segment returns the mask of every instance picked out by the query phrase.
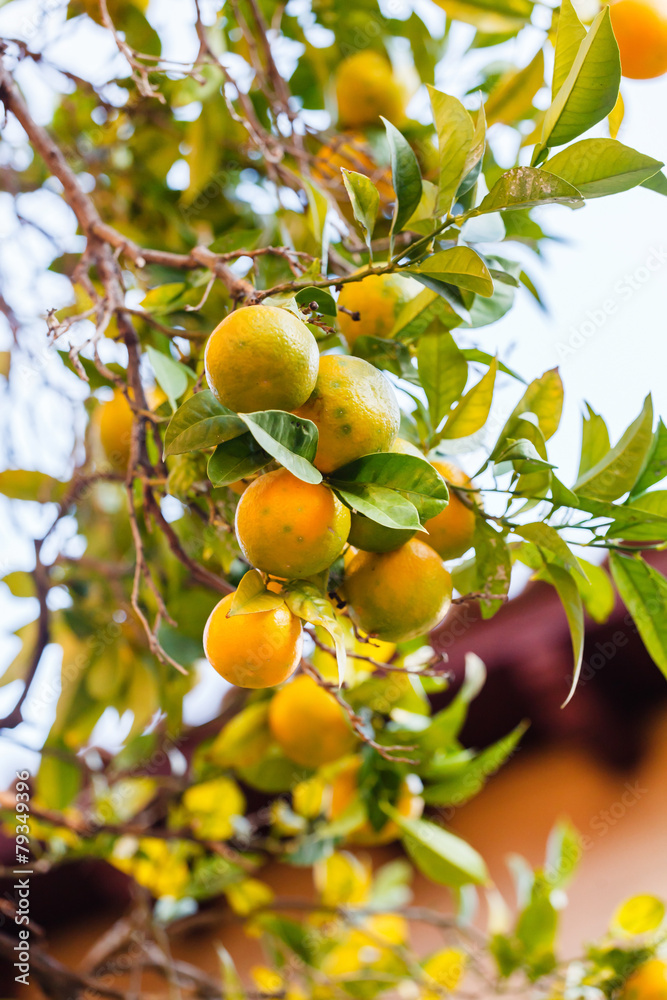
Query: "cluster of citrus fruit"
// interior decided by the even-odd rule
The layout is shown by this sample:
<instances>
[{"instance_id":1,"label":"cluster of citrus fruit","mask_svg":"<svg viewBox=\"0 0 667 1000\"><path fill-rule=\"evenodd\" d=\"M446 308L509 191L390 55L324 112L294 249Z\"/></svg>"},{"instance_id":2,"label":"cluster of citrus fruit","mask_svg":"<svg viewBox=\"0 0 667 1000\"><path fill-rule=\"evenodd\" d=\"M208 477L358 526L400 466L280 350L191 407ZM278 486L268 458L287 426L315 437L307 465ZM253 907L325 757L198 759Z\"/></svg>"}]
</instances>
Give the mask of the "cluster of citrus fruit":
<instances>
[{"instance_id":1,"label":"cluster of citrus fruit","mask_svg":"<svg viewBox=\"0 0 667 1000\"><path fill-rule=\"evenodd\" d=\"M344 555L343 595L354 623L365 633L393 643L426 634L440 622L451 605L452 579L442 560L458 557L470 547L476 514L466 502L453 494L444 511L426 522L422 542L412 530L387 527L347 507L326 482L304 482L284 467L260 475L245 486L237 506L235 528L239 545L249 564L263 574L270 590L280 593L286 582L316 578ZM225 318L208 338L205 361L208 384L222 404L239 413L278 408L314 422L319 435L314 464L325 477L348 463L369 454L405 452L426 460L414 446L398 438L400 412L392 385L379 370L360 358L342 354L319 355L317 343L308 326L289 310L260 304L238 309ZM227 595L211 613L204 636L206 654L213 667L232 684L253 688L272 687L287 679L299 664L302 651L302 623L284 603L270 610L230 615L235 595ZM375 333L392 325L388 318L403 300L403 290L394 275L369 276L341 293L339 304L362 305L366 294L376 307L367 311ZM437 461L433 466L452 485L468 487L467 477L455 467ZM350 315L342 311L341 329L353 340Z\"/></svg>"}]
</instances>

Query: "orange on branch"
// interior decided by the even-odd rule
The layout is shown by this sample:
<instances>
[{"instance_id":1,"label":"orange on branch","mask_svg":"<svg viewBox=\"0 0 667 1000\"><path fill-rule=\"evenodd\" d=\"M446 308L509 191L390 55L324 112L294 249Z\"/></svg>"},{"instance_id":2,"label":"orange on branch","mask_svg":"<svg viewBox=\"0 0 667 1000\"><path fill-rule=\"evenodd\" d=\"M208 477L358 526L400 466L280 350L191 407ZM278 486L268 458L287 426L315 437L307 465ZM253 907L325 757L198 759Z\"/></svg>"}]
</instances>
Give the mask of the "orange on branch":
<instances>
[{"instance_id":1,"label":"orange on branch","mask_svg":"<svg viewBox=\"0 0 667 1000\"><path fill-rule=\"evenodd\" d=\"M381 126L380 116L384 117L397 126L405 119L405 95L403 87L395 80L391 64L385 56L374 50L368 49L353 54L344 59L337 68L335 86L340 125L351 127L361 127L366 125Z\"/></svg>"},{"instance_id":2,"label":"orange on branch","mask_svg":"<svg viewBox=\"0 0 667 1000\"><path fill-rule=\"evenodd\" d=\"M452 581L440 558L431 547L414 538L398 549L384 554L359 552L347 566L343 584L344 594L349 604L351 618L368 633L386 641L400 642L426 634L440 623L451 605Z\"/></svg>"},{"instance_id":3,"label":"orange on branch","mask_svg":"<svg viewBox=\"0 0 667 1000\"><path fill-rule=\"evenodd\" d=\"M101 443L107 458L114 469L118 471L125 471L130 457L134 416L131 407L122 391L117 388L112 399L102 404L99 411L98 423Z\"/></svg>"},{"instance_id":4,"label":"orange on branch","mask_svg":"<svg viewBox=\"0 0 667 1000\"><path fill-rule=\"evenodd\" d=\"M206 344L205 365L208 384L222 404L237 412L251 412L268 409L294 410L307 400L315 385L318 370L319 354L316 340L304 322L288 310L270 306L258 305L238 309L229 314L213 331Z\"/></svg>"},{"instance_id":5,"label":"orange on branch","mask_svg":"<svg viewBox=\"0 0 667 1000\"><path fill-rule=\"evenodd\" d=\"M305 483L285 469L280 469L261 476L249 485L239 501L236 512L236 534L243 553L252 565L273 575L290 579L310 577L329 567L341 553L348 536L350 525L350 512L326 485Z\"/></svg>"},{"instance_id":6,"label":"orange on branch","mask_svg":"<svg viewBox=\"0 0 667 1000\"><path fill-rule=\"evenodd\" d=\"M654 958L641 965L628 979L621 993L621 1000L667 1000L667 962Z\"/></svg>"},{"instance_id":7,"label":"orange on branch","mask_svg":"<svg viewBox=\"0 0 667 1000\"><path fill-rule=\"evenodd\" d=\"M337 760L351 751L356 743L356 736L344 711L333 696L308 675L298 677L275 694L271 702L269 712L269 726L276 741L285 755L291 760L303 766L314 768Z\"/></svg>"},{"instance_id":8,"label":"orange on branch","mask_svg":"<svg viewBox=\"0 0 667 1000\"><path fill-rule=\"evenodd\" d=\"M338 320L340 328L351 348L360 336L388 338L404 306L421 288L416 280L399 274L386 273L369 275L360 281L344 284L338 299Z\"/></svg>"},{"instance_id":9,"label":"orange on branch","mask_svg":"<svg viewBox=\"0 0 667 1000\"><path fill-rule=\"evenodd\" d=\"M450 490L449 503L439 514L425 522L424 526L430 534L423 539L444 559L454 559L464 554L472 544L475 526L475 515L473 510ZM432 465L451 486L470 487L471 482L468 476L458 467L448 462L434 461Z\"/></svg>"},{"instance_id":10,"label":"orange on branch","mask_svg":"<svg viewBox=\"0 0 667 1000\"><path fill-rule=\"evenodd\" d=\"M667 73L667 0L617 0L609 5L612 25L620 51L622 72L625 77L633 79L652 79Z\"/></svg>"},{"instance_id":11,"label":"orange on branch","mask_svg":"<svg viewBox=\"0 0 667 1000\"><path fill-rule=\"evenodd\" d=\"M331 786L331 797L329 809L329 818L332 822L342 816L359 796L358 778L361 765L361 759L357 757L352 759L341 768L334 777ZM390 843L400 837L400 829L393 820L389 820L377 831L369 821L365 820L345 838L348 843L363 846L375 846ZM424 799L410 790L408 781L404 778L401 782L394 806L400 815L407 818L420 818L424 808Z\"/></svg>"},{"instance_id":12,"label":"orange on branch","mask_svg":"<svg viewBox=\"0 0 667 1000\"><path fill-rule=\"evenodd\" d=\"M233 594L224 597L211 612L204 630L203 643L206 657L213 668L228 682L240 687L253 688L274 687L290 677L300 663L303 641L301 621L284 604L273 610L227 617L233 601Z\"/></svg>"},{"instance_id":13,"label":"orange on branch","mask_svg":"<svg viewBox=\"0 0 667 1000\"><path fill-rule=\"evenodd\" d=\"M362 174L370 178L376 187L380 196L380 212L387 215L395 197L389 166L376 163L371 150L362 132L343 132L321 147L314 158L312 170L313 180L322 188L330 192L336 200L342 204L344 213L351 221L353 217L350 203L341 172L342 168Z\"/></svg>"},{"instance_id":14,"label":"orange on branch","mask_svg":"<svg viewBox=\"0 0 667 1000\"><path fill-rule=\"evenodd\" d=\"M320 360L319 373L313 393L305 404L297 411L298 415L309 419L317 425L319 433L318 447L314 465L323 472L329 473L343 465L365 455L390 450L397 435L400 423L400 411L392 386L380 371L362 359L339 355L325 355Z\"/></svg>"}]
</instances>

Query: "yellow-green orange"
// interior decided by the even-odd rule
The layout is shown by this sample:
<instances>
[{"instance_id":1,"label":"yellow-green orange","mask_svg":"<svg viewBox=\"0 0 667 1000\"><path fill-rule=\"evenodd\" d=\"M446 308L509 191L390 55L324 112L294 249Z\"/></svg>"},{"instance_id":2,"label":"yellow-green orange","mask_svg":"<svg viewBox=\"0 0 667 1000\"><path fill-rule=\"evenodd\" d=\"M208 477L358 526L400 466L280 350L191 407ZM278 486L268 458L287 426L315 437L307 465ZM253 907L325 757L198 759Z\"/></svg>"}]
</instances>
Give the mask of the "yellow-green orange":
<instances>
[{"instance_id":1,"label":"yellow-green orange","mask_svg":"<svg viewBox=\"0 0 667 1000\"><path fill-rule=\"evenodd\" d=\"M297 316L285 309L260 305L237 309L229 314L214 330L206 343L205 365L208 384L222 404L237 412L250 412L268 409L294 410L307 400L315 385L318 369L319 353L316 341L309 329Z\"/></svg>"},{"instance_id":2,"label":"yellow-green orange","mask_svg":"<svg viewBox=\"0 0 667 1000\"><path fill-rule=\"evenodd\" d=\"M328 473L361 456L390 450L398 432L400 421L400 411L392 386L380 371L362 359L338 355L325 355L320 360L319 373L313 393L305 404L297 411L300 416L310 419L317 425L319 433L318 447L314 465L323 472Z\"/></svg>"},{"instance_id":3,"label":"yellow-green orange","mask_svg":"<svg viewBox=\"0 0 667 1000\"><path fill-rule=\"evenodd\" d=\"M238 504L236 514L236 534L243 553L252 565L275 576L292 579L312 576L330 566L343 550L350 529L350 512L326 485L305 483L285 469L279 469L259 477L246 488Z\"/></svg>"},{"instance_id":4,"label":"yellow-green orange","mask_svg":"<svg viewBox=\"0 0 667 1000\"><path fill-rule=\"evenodd\" d=\"M353 757L338 770L332 781L329 811L329 819L333 821L341 817L359 796L358 779L361 762L360 757ZM377 831L368 820L364 820L346 837L347 843L368 846L385 844L395 840L400 836L400 829L393 820L389 820ZM424 808L424 799L412 792L405 777L401 782L394 805L400 815L407 818L420 818Z\"/></svg>"},{"instance_id":5,"label":"yellow-green orange","mask_svg":"<svg viewBox=\"0 0 667 1000\"><path fill-rule=\"evenodd\" d=\"M378 52L368 49L349 56L340 63L336 72L336 95L340 125L358 127L368 125L381 126L380 115L397 125L403 121L405 114L405 95L402 87L394 78L391 65L387 58Z\"/></svg>"},{"instance_id":6,"label":"yellow-green orange","mask_svg":"<svg viewBox=\"0 0 667 1000\"><path fill-rule=\"evenodd\" d=\"M475 524L475 513L450 490L449 503L437 516L425 522L424 526L430 534L423 539L444 559L454 559L464 554L472 546ZM471 482L468 476L458 467L448 462L436 461L431 464L450 485L470 488Z\"/></svg>"},{"instance_id":7,"label":"yellow-green orange","mask_svg":"<svg viewBox=\"0 0 667 1000\"><path fill-rule=\"evenodd\" d=\"M667 962L654 958L641 965L628 979L621 993L621 1000L667 1000Z\"/></svg>"},{"instance_id":8,"label":"yellow-green orange","mask_svg":"<svg viewBox=\"0 0 667 1000\"><path fill-rule=\"evenodd\" d=\"M366 336L385 338L389 336L404 306L418 292L420 287L414 279L397 274L384 274L370 275L360 281L345 284L340 293L338 301L338 320L340 328L351 349L359 337ZM358 315L358 319L352 318Z\"/></svg>"},{"instance_id":9,"label":"yellow-green orange","mask_svg":"<svg viewBox=\"0 0 667 1000\"><path fill-rule=\"evenodd\" d=\"M349 753L356 743L356 737L343 710L331 694L315 682L311 677L304 675L297 678L274 695L269 710L269 725L274 738L286 756L297 764L309 767L316 767L332 762Z\"/></svg>"},{"instance_id":10,"label":"yellow-green orange","mask_svg":"<svg viewBox=\"0 0 667 1000\"><path fill-rule=\"evenodd\" d=\"M100 439L106 456L113 468L119 471L125 471L129 460L131 447L133 420L133 412L124 394L119 390L115 390L112 399L102 404L99 410L99 427Z\"/></svg>"},{"instance_id":11,"label":"yellow-green orange","mask_svg":"<svg viewBox=\"0 0 667 1000\"><path fill-rule=\"evenodd\" d=\"M233 595L227 595L213 608L205 627L203 641L206 657L215 670L229 683L245 688L265 688L280 684L292 674L300 662L303 639L301 622L284 604L273 610L227 617L232 605Z\"/></svg>"},{"instance_id":12,"label":"yellow-green orange","mask_svg":"<svg viewBox=\"0 0 667 1000\"><path fill-rule=\"evenodd\" d=\"M416 539L412 539L396 551L385 553L358 552L346 569L343 587L353 620L368 633L387 641L401 642L428 633L442 621L451 604L452 581L440 558L431 547Z\"/></svg>"}]
</instances>

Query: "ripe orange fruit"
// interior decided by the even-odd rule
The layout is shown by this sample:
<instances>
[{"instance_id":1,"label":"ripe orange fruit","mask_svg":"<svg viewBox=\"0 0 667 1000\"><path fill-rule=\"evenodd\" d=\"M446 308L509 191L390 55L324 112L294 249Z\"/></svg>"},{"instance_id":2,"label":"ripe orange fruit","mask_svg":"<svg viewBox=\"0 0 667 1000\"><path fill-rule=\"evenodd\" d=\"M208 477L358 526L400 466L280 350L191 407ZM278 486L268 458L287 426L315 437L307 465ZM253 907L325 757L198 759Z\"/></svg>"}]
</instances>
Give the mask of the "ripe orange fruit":
<instances>
[{"instance_id":1,"label":"ripe orange fruit","mask_svg":"<svg viewBox=\"0 0 667 1000\"><path fill-rule=\"evenodd\" d=\"M343 587L353 620L368 633L386 641L401 642L428 633L440 623L449 609L452 593L452 579L439 557L430 546L414 538L395 551L381 554L359 551L346 569Z\"/></svg>"},{"instance_id":2,"label":"ripe orange fruit","mask_svg":"<svg viewBox=\"0 0 667 1000\"><path fill-rule=\"evenodd\" d=\"M274 738L286 756L297 764L313 768L332 762L351 752L356 742L356 737L343 710L331 694L309 676L303 675L279 690L272 698L269 710L269 725Z\"/></svg>"},{"instance_id":3,"label":"ripe orange fruit","mask_svg":"<svg viewBox=\"0 0 667 1000\"><path fill-rule=\"evenodd\" d=\"M667 73L667 0L618 0L610 4L610 11L612 24L620 52L623 76L633 79L651 79Z\"/></svg>"},{"instance_id":4,"label":"ripe orange fruit","mask_svg":"<svg viewBox=\"0 0 667 1000\"><path fill-rule=\"evenodd\" d=\"M133 412L124 394L117 388L112 399L102 404L99 410L99 427L100 439L107 458L114 469L118 471L125 471L130 457L133 421Z\"/></svg>"},{"instance_id":5,"label":"ripe orange fruit","mask_svg":"<svg viewBox=\"0 0 667 1000\"><path fill-rule=\"evenodd\" d=\"M317 425L319 433L318 448L314 464L326 474L361 456L390 450L398 432L400 421L400 411L392 386L379 370L362 359L339 355L325 355L320 360L319 373L315 387L308 401L298 409L297 414L311 420Z\"/></svg>"},{"instance_id":6,"label":"ripe orange fruit","mask_svg":"<svg viewBox=\"0 0 667 1000\"><path fill-rule=\"evenodd\" d=\"M475 524L475 513L451 491L448 506L433 518L425 522L424 526L430 534L423 539L444 559L454 559L464 554L472 546ZM469 487L471 481L461 469L451 463L440 461L435 461L431 463L449 484L456 486Z\"/></svg>"},{"instance_id":7,"label":"ripe orange fruit","mask_svg":"<svg viewBox=\"0 0 667 1000\"><path fill-rule=\"evenodd\" d=\"M312 170L313 178L318 185L331 193L335 199L341 203L346 217L352 218L352 210L341 172L341 168L354 171L369 177L375 185L380 195L380 213L388 214L390 204L395 200L390 168L378 165L373 159L372 152L362 132L344 132L337 135L328 143L320 148L315 157Z\"/></svg>"},{"instance_id":8,"label":"ripe orange fruit","mask_svg":"<svg viewBox=\"0 0 667 1000\"><path fill-rule=\"evenodd\" d=\"M331 797L329 809L329 819L334 820L340 817L358 797L358 775L362 760L356 757L343 765L333 779L331 787ZM368 846L382 845L397 839L400 835L400 829L394 821L390 820L379 830L375 830L371 823L367 820L346 836L347 843ZM400 815L409 818L420 818L424 808L424 799L412 792L406 779L402 779L395 806Z\"/></svg>"},{"instance_id":9,"label":"ripe orange fruit","mask_svg":"<svg viewBox=\"0 0 667 1000\"><path fill-rule=\"evenodd\" d=\"M641 965L628 979L621 994L622 1000L667 1000L667 962L654 958Z\"/></svg>"},{"instance_id":10,"label":"ripe orange fruit","mask_svg":"<svg viewBox=\"0 0 667 1000\"><path fill-rule=\"evenodd\" d=\"M387 58L377 51L368 49L349 56L340 63L336 72L336 95L340 125L358 127L368 125L381 126L379 115L383 116L398 126L405 118L405 96L402 86L394 79L391 65Z\"/></svg>"},{"instance_id":11,"label":"ripe orange fruit","mask_svg":"<svg viewBox=\"0 0 667 1000\"><path fill-rule=\"evenodd\" d=\"M283 682L295 671L301 659L303 639L301 622L284 604L274 610L227 617L234 595L224 596L211 613L204 629L203 642L206 658L216 671L228 682L240 687L253 688L272 687Z\"/></svg>"},{"instance_id":12,"label":"ripe orange fruit","mask_svg":"<svg viewBox=\"0 0 667 1000\"><path fill-rule=\"evenodd\" d=\"M391 332L401 311L406 304L419 290L420 286L414 279L398 274L387 273L366 276L362 281L344 284L338 299L338 320L341 331L351 349L360 336L387 338ZM359 319L355 320L350 313L359 314Z\"/></svg>"},{"instance_id":13,"label":"ripe orange fruit","mask_svg":"<svg viewBox=\"0 0 667 1000\"><path fill-rule=\"evenodd\" d=\"M213 331L207 341L205 355L206 377L209 385L222 404L237 412L250 412L268 409L294 410L307 400L314 387L317 376L319 357L317 342L305 323L287 309L258 305L238 309L229 314Z\"/></svg>"},{"instance_id":14,"label":"ripe orange fruit","mask_svg":"<svg viewBox=\"0 0 667 1000\"><path fill-rule=\"evenodd\" d=\"M307 484L282 468L261 476L249 485L242 495L236 510L236 534L243 553L252 565L272 575L290 579L309 577L329 567L343 550L350 529L350 512L325 484Z\"/></svg>"}]
</instances>

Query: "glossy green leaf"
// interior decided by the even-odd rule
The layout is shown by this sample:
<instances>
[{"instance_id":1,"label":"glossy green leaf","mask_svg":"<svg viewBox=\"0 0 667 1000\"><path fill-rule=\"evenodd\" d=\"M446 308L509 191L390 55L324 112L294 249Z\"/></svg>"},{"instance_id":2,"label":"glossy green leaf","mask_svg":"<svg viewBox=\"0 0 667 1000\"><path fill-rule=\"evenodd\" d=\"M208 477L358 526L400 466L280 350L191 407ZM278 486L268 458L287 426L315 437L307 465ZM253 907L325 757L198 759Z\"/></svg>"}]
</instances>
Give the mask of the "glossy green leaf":
<instances>
[{"instance_id":1,"label":"glossy green leaf","mask_svg":"<svg viewBox=\"0 0 667 1000\"><path fill-rule=\"evenodd\" d=\"M427 275L433 278L479 294L489 298L493 293L493 283L488 268L478 253L466 246L458 246L434 254L424 260L420 264L407 269L408 273L415 275Z\"/></svg>"},{"instance_id":2,"label":"glossy green leaf","mask_svg":"<svg viewBox=\"0 0 667 1000\"><path fill-rule=\"evenodd\" d=\"M423 797L427 805L441 806L460 806L480 792L489 778L511 757L528 727L528 723L521 723L509 734L479 753L456 774L446 780L426 787L423 793Z\"/></svg>"},{"instance_id":3,"label":"glossy green leaf","mask_svg":"<svg viewBox=\"0 0 667 1000\"><path fill-rule=\"evenodd\" d=\"M436 0L437 4L445 11L451 20L458 20L475 26L479 31L489 35L501 35L508 32L512 34L524 27L530 20L533 8L532 0Z\"/></svg>"},{"instance_id":4,"label":"glossy green leaf","mask_svg":"<svg viewBox=\"0 0 667 1000\"><path fill-rule=\"evenodd\" d=\"M650 394L646 399L641 413L624 434L616 446L594 466L578 479L574 489L577 494L583 494L603 500L612 501L630 491L636 482L644 466L653 438L653 410Z\"/></svg>"},{"instance_id":5,"label":"glossy green leaf","mask_svg":"<svg viewBox=\"0 0 667 1000\"><path fill-rule=\"evenodd\" d=\"M654 435L645 466L640 477L632 490L632 496L640 494L667 477L667 428L660 418Z\"/></svg>"},{"instance_id":6,"label":"glossy green leaf","mask_svg":"<svg viewBox=\"0 0 667 1000\"><path fill-rule=\"evenodd\" d=\"M585 632L583 608L583 601L576 582L570 572L553 563L549 563L545 568L544 575L554 586L561 600L568 622L573 649L574 661L573 679L570 691L562 707L566 706L574 695L579 678L583 657Z\"/></svg>"},{"instance_id":7,"label":"glossy green leaf","mask_svg":"<svg viewBox=\"0 0 667 1000\"><path fill-rule=\"evenodd\" d=\"M297 584L288 585L285 600L291 611L298 617L314 625L320 626L328 632L333 642L336 653L339 686L342 685L345 675L347 659L346 634L335 614L334 607L315 585L301 581Z\"/></svg>"},{"instance_id":8,"label":"glossy green leaf","mask_svg":"<svg viewBox=\"0 0 667 1000\"><path fill-rule=\"evenodd\" d=\"M206 449L243 434L246 429L242 420L232 411L220 404L210 390L203 390L185 401L172 417L167 428L165 436L165 455L182 454L191 451Z\"/></svg>"},{"instance_id":9,"label":"glossy green leaf","mask_svg":"<svg viewBox=\"0 0 667 1000\"><path fill-rule=\"evenodd\" d=\"M258 570L254 569L247 572L240 581L234 595L230 610L226 613L228 617L274 610L283 604L284 600L282 596L267 590L262 576Z\"/></svg>"},{"instance_id":10,"label":"glossy green leaf","mask_svg":"<svg viewBox=\"0 0 667 1000\"><path fill-rule=\"evenodd\" d=\"M589 404L586 404L587 414L583 414L582 441L582 446L578 477L581 478L585 473L599 462L609 451L611 447L607 427L604 419L593 411Z\"/></svg>"},{"instance_id":11,"label":"glossy green leaf","mask_svg":"<svg viewBox=\"0 0 667 1000\"><path fill-rule=\"evenodd\" d=\"M569 74L581 45L586 37L586 31L577 14L571 0L562 0L558 18L552 86L552 101L554 100Z\"/></svg>"},{"instance_id":12,"label":"glossy green leaf","mask_svg":"<svg viewBox=\"0 0 667 1000\"><path fill-rule=\"evenodd\" d=\"M186 391L191 382L196 381L196 376L192 370L183 364L149 346L146 350L158 383L167 396L174 411L177 406L177 401Z\"/></svg>"},{"instance_id":13,"label":"glossy green leaf","mask_svg":"<svg viewBox=\"0 0 667 1000\"><path fill-rule=\"evenodd\" d=\"M503 604L509 591L511 580L511 554L505 533L498 530L482 518L477 518L475 525L473 540L475 551L475 589L482 593L494 596L485 598L480 601L480 610L484 619L489 619L497 613Z\"/></svg>"},{"instance_id":14,"label":"glossy green leaf","mask_svg":"<svg viewBox=\"0 0 667 1000\"><path fill-rule=\"evenodd\" d=\"M617 100L621 77L620 55L611 24L609 8L605 7L596 18L581 45L570 69L545 117L540 144L536 148L532 163L540 163L549 147L560 146L570 142L602 120L613 110Z\"/></svg>"},{"instance_id":15,"label":"glossy green leaf","mask_svg":"<svg viewBox=\"0 0 667 1000\"><path fill-rule=\"evenodd\" d=\"M622 600L632 616L643 642L651 657L663 673L667 677L667 580L659 571L644 561L640 556L628 555L613 551L610 555L610 566L613 578Z\"/></svg>"},{"instance_id":16,"label":"glossy green leaf","mask_svg":"<svg viewBox=\"0 0 667 1000\"><path fill-rule=\"evenodd\" d=\"M660 161L641 153L611 138L592 138L575 143L546 161L543 168L567 181L579 190L585 198L595 198L620 193L641 184L660 170L664 164Z\"/></svg>"},{"instance_id":17,"label":"glossy green leaf","mask_svg":"<svg viewBox=\"0 0 667 1000\"><path fill-rule=\"evenodd\" d=\"M316 425L311 421L280 410L269 410L248 414L240 414L239 417L247 427L260 447L296 476L306 482L317 484L322 481L322 475L312 464L317 449L318 433Z\"/></svg>"},{"instance_id":18,"label":"glossy green leaf","mask_svg":"<svg viewBox=\"0 0 667 1000\"><path fill-rule=\"evenodd\" d=\"M420 203L422 192L422 182L419 164L411 146L399 130L390 122L380 116L385 126L390 153L393 186L396 196L393 224L393 232L400 232L411 218Z\"/></svg>"},{"instance_id":19,"label":"glossy green leaf","mask_svg":"<svg viewBox=\"0 0 667 1000\"><path fill-rule=\"evenodd\" d=\"M586 575L587 579L577 575L576 582L583 600L585 611L596 623L601 624L608 620L613 610L615 602L615 594L611 580L607 571L600 565L579 559L580 563Z\"/></svg>"},{"instance_id":20,"label":"glossy green leaf","mask_svg":"<svg viewBox=\"0 0 667 1000\"><path fill-rule=\"evenodd\" d=\"M661 171L659 171L647 180L642 182L642 186L664 196L667 196L667 176Z\"/></svg>"},{"instance_id":21,"label":"glossy green leaf","mask_svg":"<svg viewBox=\"0 0 667 1000\"><path fill-rule=\"evenodd\" d=\"M545 555L546 561L555 563L569 572L578 574L585 580L587 575L569 546L554 527L543 522L533 522L516 528L515 533L536 545Z\"/></svg>"},{"instance_id":22,"label":"glossy green leaf","mask_svg":"<svg viewBox=\"0 0 667 1000\"><path fill-rule=\"evenodd\" d=\"M528 65L519 70L512 70L503 76L488 98L484 107L487 122L489 126L495 123L513 125L531 116L533 109L533 99L544 83L544 51L540 48Z\"/></svg>"},{"instance_id":23,"label":"glossy green leaf","mask_svg":"<svg viewBox=\"0 0 667 1000\"><path fill-rule=\"evenodd\" d=\"M402 309L390 334L391 339L398 339L408 343L416 341L429 327L434 320L440 320L447 329L458 326L463 320L437 292L425 287L425 289L412 298Z\"/></svg>"},{"instance_id":24,"label":"glossy green leaf","mask_svg":"<svg viewBox=\"0 0 667 1000\"><path fill-rule=\"evenodd\" d=\"M468 375L468 367L465 357L448 331L432 333L426 333L419 339L417 356L420 381L428 401L431 424L435 430L465 389Z\"/></svg>"},{"instance_id":25,"label":"glossy green leaf","mask_svg":"<svg viewBox=\"0 0 667 1000\"><path fill-rule=\"evenodd\" d=\"M370 485L397 491L416 508L423 521L439 514L447 504L449 495L445 481L431 464L426 460L416 456L399 453L383 453L365 456L335 470L330 479L331 485L337 489L349 489L351 484Z\"/></svg>"},{"instance_id":26,"label":"glossy green leaf","mask_svg":"<svg viewBox=\"0 0 667 1000\"><path fill-rule=\"evenodd\" d=\"M463 178L468 155L473 142L474 128L471 116L458 99L429 86L429 92L438 141L439 151L439 170L436 215L441 216L449 212L455 195Z\"/></svg>"},{"instance_id":27,"label":"glossy green leaf","mask_svg":"<svg viewBox=\"0 0 667 1000\"><path fill-rule=\"evenodd\" d=\"M410 819L403 816L390 806L383 804L383 808L401 829L403 844L408 854L417 867L425 876L438 884L453 887L459 887L470 883L481 884L488 882L489 876L484 860L468 843L434 823L426 820Z\"/></svg>"},{"instance_id":28,"label":"glossy green leaf","mask_svg":"<svg viewBox=\"0 0 667 1000\"><path fill-rule=\"evenodd\" d=\"M343 181L352 205L354 217L363 230L366 243L370 247L380 202L379 192L371 180L366 175L350 170L342 168Z\"/></svg>"},{"instance_id":29,"label":"glossy green leaf","mask_svg":"<svg viewBox=\"0 0 667 1000\"><path fill-rule=\"evenodd\" d=\"M323 288L318 288L310 286L297 291L294 297L297 303L301 305L308 305L314 302L317 304L317 311L324 316L336 317L337 313L337 307L336 302L330 292Z\"/></svg>"},{"instance_id":30,"label":"glossy green leaf","mask_svg":"<svg viewBox=\"0 0 667 1000\"><path fill-rule=\"evenodd\" d=\"M478 362L488 367L494 362L494 356L477 348L464 348L460 351L467 361L472 362ZM500 361L498 361L498 369L508 375L520 382L526 384L525 379L515 371Z\"/></svg>"},{"instance_id":31,"label":"glossy green leaf","mask_svg":"<svg viewBox=\"0 0 667 1000\"><path fill-rule=\"evenodd\" d=\"M549 440L558 428L562 413L564 393L562 381L558 369L552 369L531 383L510 416L499 437L499 441L494 452L494 456L507 440L515 438L519 421L527 414L533 414L537 419L540 430L545 440Z\"/></svg>"},{"instance_id":32,"label":"glossy green leaf","mask_svg":"<svg viewBox=\"0 0 667 1000\"><path fill-rule=\"evenodd\" d=\"M216 487L225 486L250 476L265 466L272 460L271 456L258 445L251 433L247 431L239 436L217 446L215 451L208 460L207 473L212 484Z\"/></svg>"},{"instance_id":33,"label":"glossy green leaf","mask_svg":"<svg viewBox=\"0 0 667 1000\"><path fill-rule=\"evenodd\" d=\"M439 436L440 439L449 439L467 437L475 433L483 427L488 417L492 402L498 364L495 358L493 363L487 372L477 384L465 394L448 418Z\"/></svg>"},{"instance_id":34,"label":"glossy green leaf","mask_svg":"<svg viewBox=\"0 0 667 1000\"><path fill-rule=\"evenodd\" d=\"M400 493L395 490L371 484L360 484L347 482L338 484L332 480L331 485L337 495L352 509L389 528L405 528L419 530L421 525L416 507Z\"/></svg>"}]
</instances>

